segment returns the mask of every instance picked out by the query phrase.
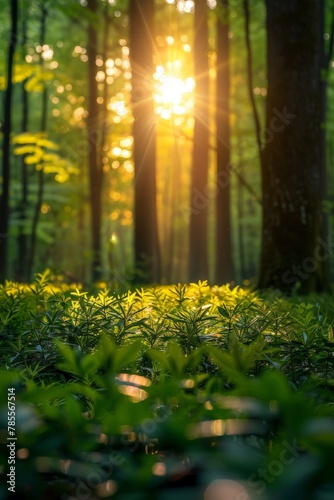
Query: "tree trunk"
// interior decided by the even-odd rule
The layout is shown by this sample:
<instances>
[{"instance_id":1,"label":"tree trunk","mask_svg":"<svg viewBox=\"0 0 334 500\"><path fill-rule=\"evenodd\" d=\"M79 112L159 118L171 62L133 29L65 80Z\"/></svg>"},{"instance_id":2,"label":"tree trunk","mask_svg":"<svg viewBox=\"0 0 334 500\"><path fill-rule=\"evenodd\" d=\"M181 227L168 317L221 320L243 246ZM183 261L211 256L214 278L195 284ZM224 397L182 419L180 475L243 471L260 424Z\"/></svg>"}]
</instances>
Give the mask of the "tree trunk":
<instances>
[{"instance_id":1,"label":"tree trunk","mask_svg":"<svg viewBox=\"0 0 334 500\"><path fill-rule=\"evenodd\" d=\"M267 0L268 62L268 82L266 142L263 177L263 224L261 266L258 286L262 288L273 287L289 293L296 285L301 293L312 291L322 291L327 289L327 269L330 250L323 239L323 219L321 209L322 163L321 132L321 87L320 74L322 41L319 28L321 17L320 3L313 0L292 0L285 2L278 0Z\"/></svg>"},{"instance_id":2,"label":"tree trunk","mask_svg":"<svg viewBox=\"0 0 334 500\"><path fill-rule=\"evenodd\" d=\"M96 67L97 45L98 44L96 23L97 5L97 0L88 0L87 5L93 16L88 28L88 45L87 49L88 61L88 90L89 98L87 124L88 156L89 181L90 189L91 230L91 248L92 252L91 273L92 280L96 281L100 279L102 270L101 255L101 229L102 207L101 202L102 180L102 165L98 163L98 152L100 140L99 110L97 100L98 96L96 76Z\"/></svg>"},{"instance_id":3,"label":"tree trunk","mask_svg":"<svg viewBox=\"0 0 334 500\"><path fill-rule=\"evenodd\" d=\"M158 229L156 199L156 124L153 106L153 51L154 47L153 24L154 4L153 0L130 0L130 55L132 70L132 98L134 122L133 127L133 136L134 142L133 155L135 167L134 208L134 242L135 264L135 281L144 283L158 282L160 278L160 260L158 236Z\"/></svg>"},{"instance_id":4,"label":"tree trunk","mask_svg":"<svg viewBox=\"0 0 334 500\"><path fill-rule=\"evenodd\" d=\"M237 202L238 224L238 238L239 260L239 272L240 282L247 278L246 273L245 259L244 238L244 192L243 185L240 179L244 173L244 161L243 156L242 145L239 134L237 134L238 138L238 171L240 175L237 180Z\"/></svg>"},{"instance_id":5,"label":"tree trunk","mask_svg":"<svg viewBox=\"0 0 334 500\"><path fill-rule=\"evenodd\" d=\"M247 63L248 85L248 91L252 109L254 121L256 135L256 139L260 161L261 171L262 172L264 168L264 161L262 140L261 133L261 126L259 114L257 108L254 94L253 73L253 59L251 43L250 34L250 23L249 2L248 0L244 0L243 4L245 19L245 33L247 56Z\"/></svg>"},{"instance_id":6,"label":"tree trunk","mask_svg":"<svg viewBox=\"0 0 334 500\"><path fill-rule=\"evenodd\" d=\"M107 154L107 151L110 146L108 143L108 134L110 134L110 124L109 111L107 106L109 98L109 86L107 82L107 77L105 77L102 94L103 101L100 121L101 123L101 133L100 146L98 150L98 160L100 164L101 172L101 192L100 196L102 201L104 193L103 192L105 172L104 168L105 168L103 161ZM104 66L104 71L107 76L107 69L108 71L107 63L109 51L110 33L111 19L109 12L110 5L106 3L103 14L104 24L102 46L102 55ZM111 245L110 239L111 235L108 235L109 242L108 243L108 276L111 277L115 267L114 262L109 258ZM101 219L102 217L102 206L101 208ZM103 279L107 279L105 275ZM102 226L102 219L101 224Z\"/></svg>"},{"instance_id":7,"label":"tree trunk","mask_svg":"<svg viewBox=\"0 0 334 500\"><path fill-rule=\"evenodd\" d=\"M18 0L13 0L10 2L11 8L11 27L8 51L7 74L7 88L5 93L4 106L3 142L2 178L2 190L0 198L0 281L3 281L7 275L7 261L8 239L9 218L10 214L9 209L10 171L10 145L11 123L11 110L13 85L12 80L13 66L13 62L17 39L18 9Z\"/></svg>"},{"instance_id":8,"label":"tree trunk","mask_svg":"<svg viewBox=\"0 0 334 500\"><path fill-rule=\"evenodd\" d=\"M194 109L195 119L191 182L190 221L189 264L189 279L193 282L208 279L208 207L209 203L208 190L208 159L209 137L208 112L209 80L208 69L208 47L207 0L195 0L195 27L194 50L194 73L196 85L195 92L195 104Z\"/></svg>"},{"instance_id":9,"label":"tree trunk","mask_svg":"<svg viewBox=\"0 0 334 500\"><path fill-rule=\"evenodd\" d=\"M17 241L18 249L17 278L22 281L27 280L27 266L28 244L26 231L28 200L28 170L25 161L25 156L23 156L21 163L21 197L19 209L20 220L19 235ZM28 125L28 93L25 87L27 80L22 81L22 92L21 96L22 102L22 109L21 132L23 133L27 131ZM25 46L27 42L27 25L28 7L22 20L22 48L24 54L25 52Z\"/></svg>"},{"instance_id":10,"label":"tree trunk","mask_svg":"<svg viewBox=\"0 0 334 500\"><path fill-rule=\"evenodd\" d=\"M215 283L224 283L232 281L234 276L232 253L231 230L230 189L230 133L229 118L230 114L229 110L230 88L229 53L229 41L228 34L229 30L228 11L229 6L227 0L219 2L218 6L221 9L218 13L217 26L217 46L216 97L216 142L217 146L216 211L216 246Z\"/></svg>"},{"instance_id":11,"label":"tree trunk","mask_svg":"<svg viewBox=\"0 0 334 500\"><path fill-rule=\"evenodd\" d=\"M321 20L319 28L320 30L320 37L322 42L321 49L321 64L320 81L321 88L320 92L321 106L321 141L322 179L321 192L323 201L328 199L328 186L327 151L327 108L328 100L327 96L328 82L331 58L332 58L334 39L334 12L331 12L332 17L331 20L329 46L327 52L324 36L326 30L325 26L326 14L326 0L320 0ZM328 215L325 211L323 214L323 238L328 244ZM333 11L333 4L331 10Z\"/></svg>"},{"instance_id":12,"label":"tree trunk","mask_svg":"<svg viewBox=\"0 0 334 500\"><path fill-rule=\"evenodd\" d=\"M42 202L43 204L45 174L43 168L38 171L38 184L37 197L32 224L30 243L30 249L28 263L28 271L27 273L29 281L32 277L32 273L34 268L36 254L37 240L37 228L40 217ZM42 132L46 131L47 119L47 115L48 93L45 84L42 96L41 126L40 128ZM46 23L47 11L44 5L42 5L41 9L40 43L42 47L45 43ZM43 68L43 59L41 55L40 64Z\"/></svg>"}]
</instances>

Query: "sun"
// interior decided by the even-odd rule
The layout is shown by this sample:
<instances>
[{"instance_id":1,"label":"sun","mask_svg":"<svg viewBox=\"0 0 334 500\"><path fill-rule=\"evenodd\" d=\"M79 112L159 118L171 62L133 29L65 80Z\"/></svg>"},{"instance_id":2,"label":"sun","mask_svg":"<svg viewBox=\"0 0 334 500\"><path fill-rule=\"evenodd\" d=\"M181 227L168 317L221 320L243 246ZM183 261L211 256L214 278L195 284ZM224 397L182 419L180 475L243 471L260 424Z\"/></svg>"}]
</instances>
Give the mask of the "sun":
<instances>
[{"instance_id":1,"label":"sun","mask_svg":"<svg viewBox=\"0 0 334 500\"><path fill-rule=\"evenodd\" d=\"M156 105L156 113L164 119L168 120L173 116L180 116L189 114L193 107L193 92L195 85L194 79L189 77L184 79L170 72L166 73L163 66L157 66L154 78L156 83L155 88L154 98Z\"/></svg>"},{"instance_id":2,"label":"sun","mask_svg":"<svg viewBox=\"0 0 334 500\"><path fill-rule=\"evenodd\" d=\"M175 107L180 106L182 99L183 95L185 92L185 85L184 81L179 78L172 76L163 75L161 78L161 83L160 87L161 99L164 104L170 104Z\"/></svg>"}]
</instances>

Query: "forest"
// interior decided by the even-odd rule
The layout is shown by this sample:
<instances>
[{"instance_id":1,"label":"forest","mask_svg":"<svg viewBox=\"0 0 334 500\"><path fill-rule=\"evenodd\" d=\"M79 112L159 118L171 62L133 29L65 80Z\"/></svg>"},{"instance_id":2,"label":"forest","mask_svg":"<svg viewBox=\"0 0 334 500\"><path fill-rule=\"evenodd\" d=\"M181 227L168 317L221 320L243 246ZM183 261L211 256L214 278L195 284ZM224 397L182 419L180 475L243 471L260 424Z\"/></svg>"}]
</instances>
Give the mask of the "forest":
<instances>
[{"instance_id":1,"label":"forest","mask_svg":"<svg viewBox=\"0 0 334 500\"><path fill-rule=\"evenodd\" d=\"M334 450L334 343L333 260L334 214L334 0L0 0L0 498L164 500L172 495L177 500L328 500L334 497L332 461Z\"/></svg>"},{"instance_id":2,"label":"forest","mask_svg":"<svg viewBox=\"0 0 334 500\"><path fill-rule=\"evenodd\" d=\"M314 14L303 9L301 27L284 24L284 12L273 12L274 19L266 21L266 6L264 1L199 2L196 15L193 1L121 2L2 2L1 45L1 104L2 164L0 278L27 282L47 268L73 282L88 284L99 280L123 288L132 283L168 284L204 280L217 284L227 283L309 291L328 290L331 279L330 240L332 229L333 154L331 146L331 124L332 38L330 6L322 2L313 27L317 42L302 43L299 30L310 40L307 17ZM295 38L290 44L279 43L291 32ZM309 102L318 103L313 110L307 107ZM310 129L317 126L318 136Z\"/></svg>"}]
</instances>

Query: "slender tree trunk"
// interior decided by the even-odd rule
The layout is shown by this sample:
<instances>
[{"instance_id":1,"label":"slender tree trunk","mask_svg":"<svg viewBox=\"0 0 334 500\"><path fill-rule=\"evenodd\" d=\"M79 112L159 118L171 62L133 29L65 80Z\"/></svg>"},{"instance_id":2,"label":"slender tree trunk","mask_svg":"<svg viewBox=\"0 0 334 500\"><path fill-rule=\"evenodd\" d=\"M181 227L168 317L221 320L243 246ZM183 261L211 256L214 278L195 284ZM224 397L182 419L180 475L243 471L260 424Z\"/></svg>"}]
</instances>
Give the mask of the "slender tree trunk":
<instances>
[{"instance_id":1,"label":"slender tree trunk","mask_svg":"<svg viewBox=\"0 0 334 500\"><path fill-rule=\"evenodd\" d=\"M40 217L42 202L43 204L44 188L45 176L43 168L38 171L38 182L37 199L33 217L30 242L30 250L28 262L28 279L31 279L34 267L37 247L37 229ZM41 124L40 128L41 132L46 131L47 121L47 115L48 93L44 83L44 89L42 95L42 101ZM45 43L47 11L44 5L41 6L41 20L40 43L42 47ZM43 59L41 55L40 64L43 68Z\"/></svg>"},{"instance_id":2,"label":"slender tree trunk","mask_svg":"<svg viewBox=\"0 0 334 500\"><path fill-rule=\"evenodd\" d=\"M5 92L4 105L3 143L2 172L2 190L0 198L0 281L3 281L7 275L7 267L8 233L10 212L9 207L10 175L10 145L11 123L11 111L13 86L12 82L13 62L17 39L18 9L18 0L13 0L10 2L11 8L11 27L8 51L7 74L7 88Z\"/></svg>"},{"instance_id":3,"label":"slender tree trunk","mask_svg":"<svg viewBox=\"0 0 334 500\"><path fill-rule=\"evenodd\" d=\"M229 4L227 0L219 2L220 13L218 11L217 28L217 61L216 98L217 168L216 187L217 191L216 202L216 248L215 283L224 283L232 281L234 274L232 252L231 229L230 190L230 135L229 116L230 82L229 59L229 41L228 34L229 30L228 13Z\"/></svg>"},{"instance_id":4,"label":"slender tree trunk","mask_svg":"<svg viewBox=\"0 0 334 500\"><path fill-rule=\"evenodd\" d=\"M135 168L134 230L135 278L137 282L158 282L160 278L160 261L156 199L156 124L153 106L153 82L152 77L154 72L153 61L154 40L153 33L153 24L154 4L153 0L130 0L130 56L132 68L132 98L134 122L133 127L134 146L133 153Z\"/></svg>"},{"instance_id":5,"label":"slender tree trunk","mask_svg":"<svg viewBox=\"0 0 334 500\"><path fill-rule=\"evenodd\" d=\"M194 73L196 84L194 113L195 113L194 136L191 180L190 221L189 266L189 279L193 282L208 279L208 207L209 201L207 192L208 182L208 162L209 140L208 111L209 82L208 67L208 47L207 0L195 0L195 27L194 50Z\"/></svg>"},{"instance_id":6,"label":"slender tree trunk","mask_svg":"<svg viewBox=\"0 0 334 500\"><path fill-rule=\"evenodd\" d=\"M102 207L101 193L102 191L102 166L98 161L98 152L100 140L99 133L100 129L99 120L99 112L97 100L98 96L96 76L96 62L98 42L96 20L95 16L97 13L97 0L88 0L87 5L95 19L89 23L88 32L88 45L87 49L88 61L88 75L89 79L88 88L89 99L87 123L88 155L89 180L90 188L91 231L92 259L91 268L92 280L96 281L100 279L102 270L101 253L101 229Z\"/></svg>"},{"instance_id":7,"label":"slender tree trunk","mask_svg":"<svg viewBox=\"0 0 334 500\"><path fill-rule=\"evenodd\" d=\"M18 252L17 275L19 280L25 281L27 278L27 267L28 241L26 231L28 200L28 171L24 155L21 162L21 197L19 210L20 220L19 234L17 242L18 246ZM28 127L28 93L25 88L27 80L22 81L22 92L21 96L22 102L22 109L21 132L23 133L27 131ZM25 52L25 46L27 42L27 22L28 8L22 20L22 48L24 54Z\"/></svg>"},{"instance_id":8,"label":"slender tree trunk","mask_svg":"<svg viewBox=\"0 0 334 500\"><path fill-rule=\"evenodd\" d=\"M250 34L250 21L249 4L249 0L243 0L244 11L245 19L245 36L246 40L247 60L248 87L248 91L252 109L253 113L258 151L260 161L261 173L263 173L264 166L263 143L262 145L261 128L260 119L256 104L254 93L253 74L253 60L251 43Z\"/></svg>"},{"instance_id":9,"label":"slender tree trunk","mask_svg":"<svg viewBox=\"0 0 334 500\"><path fill-rule=\"evenodd\" d=\"M246 266L245 243L245 226L244 222L245 210L245 197L243 180L244 182L244 164L243 145L239 126L238 125L241 121L241 114L237 112L235 132L238 141L237 148L238 159L236 171L238 172L237 179L237 192L236 196L237 200L238 240L238 247L239 257L238 261L239 265L239 278L241 283L247 276Z\"/></svg>"},{"instance_id":10,"label":"slender tree trunk","mask_svg":"<svg viewBox=\"0 0 334 500\"><path fill-rule=\"evenodd\" d=\"M166 275L167 283L172 283L176 281L174 277L175 273L176 262L178 258L177 239L176 235L177 229L177 208L180 200L181 170L181 162L179 154L178 141L178 137L174 122L173 124L173 138L174 146L173 144L175 162L171 171L172 172L170 198L170 204L171 208L169 216L170 222L170 237L168 251L168 256L167 271Z\"/></svg>"},{"instance_id":11,"label":"slender tree trunk","mask_svg":"<svg viewBox=\"0 0 334 500\"><path fill-rule=\"evenodd\" d=\"M239 257L239 263L240 281L243 281L246 277L245 255L244 242L244 195L243 184L238 177L237 186L237 198L238 220L238 235ZM238 170L242 176L244 172L243 163L244 162L243 157L242 149L242 145L239 141L238 150Z\"/></svg>"},{"instance_id":12,"label":"slender tree trunk","mask_svg":"<svg viewBox=\"0 0 334 500\"><path fill-rule=\"evenodd\" d=\"M267 129L272 134L268 134L265 152L265 165L263 179L263 223L262 246L259 287L264 288L273 287L289 293L297 284L300 292L320 291L328 289L327 272L330 250L323 238L323 220L321 208L322 183L321 94L320 74L322 43L319 27L321 20L320 3L313 0L292 0L285 2L278 0L267 0L268 67Z\"/></svg>"},{"instance_id":13,"label":"slender tree trunk","mask_svg":"<svg viewBox=\"0 0 334 500\"><path fill-rule=\"evenodd\" d=\"M103 166L103 159L106 153L107 147L108 121L109 114L108 112L107 103L109 96L109 86L105 78L103 86L103 106L101 124L101 142L99 151L100 155L99 161ZM108 58L109 40L109 30L111 22L109 15L109 5L108 2L105 6L104 17L103 45L102 58L103 56L104 68L106 76L108 67L107 68L106 62Z\"/></svg>"},{"instance_id":14,"label":"slender tree trunk","mask_svg":"<svg viewBox=\"0 0 334 500\"><path fill-rule=\"evenodd\" d=\"M261 178L264 178L264 156L262 135L260 117L257 107L254 93L253 72L253 58L251 41L250 30L250 23L251 25L249 6L249 0L243 0L243 4L245 24L245 36L247 60L247 74L248 92L253 115L258 153L260 164ZM247 272L249 276L253 276L254 264L254 251L252 246L247 249ZM250 232L250 228L248 228L248 232Z\"/></svg>"},{"instance_id":15,"label":"slender tree trunk","mask_svg":"<svg viewBox=\"0 0 334 500\"><path fill-rule=\"evenodd\" d=\"M103 99L101 117L101 138L99 152L99 160L101 171L101 193L100 195L102 203L103 196L104 180L105 176L104 169L104 157L106 156L108 147L108 133L110 133L108 125L110 123L108 110L107 106L109 97L109 86L106 80L108 76L106 76L104 82L102 96ZM104 9L104 25L102 47L103 45L102 56L104 64L104 70L106 75L108 67L106 63L108 58L109 48L109 36L110 38L109 29L111 24L111 20L109 14L109 5L107 2ZM110 277L116 264L109 257L113 245L110 241L110 235L108 233L108 273ZM102 207L101 209L101 220L102 218ZM102 226L102 219L101 224Z\"/></svg>"}]
</instances>

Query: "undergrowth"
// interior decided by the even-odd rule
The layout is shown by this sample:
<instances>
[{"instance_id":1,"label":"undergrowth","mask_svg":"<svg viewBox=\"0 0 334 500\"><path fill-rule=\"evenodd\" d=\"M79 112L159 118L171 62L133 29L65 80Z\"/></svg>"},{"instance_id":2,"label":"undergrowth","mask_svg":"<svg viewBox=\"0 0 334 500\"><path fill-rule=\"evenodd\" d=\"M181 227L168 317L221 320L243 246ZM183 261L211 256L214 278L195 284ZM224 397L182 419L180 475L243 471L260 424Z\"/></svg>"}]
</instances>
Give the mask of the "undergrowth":
<instances>
[{"instance_id":1,"label":"undergrowth","mask_svg":"<svg viewBox=\"0 0 334 500\"><path fill-rule=\"evenodd\" d=\"M5 499L7 492L8 455L7 436L8 389L14 389L16 400L16 494L26 498L75 498L166 499L172 493L175 498L206 499L216 480L220 480L225 496L234 483L243 490L235 500L288 498L325 500L333 497L332 460L334 449L333 396L334 347L333 336L334 306L331 296L285 298L277 292L260 295L240 288L210 287L205 283L140 289L122 294L101 287L92 292L64 284L46 272L29 285L8 282L0 288L0 338L1 382L0 441L1 445L0 468L2 479L0 494Z\"/></svg>"}]
</instances>

